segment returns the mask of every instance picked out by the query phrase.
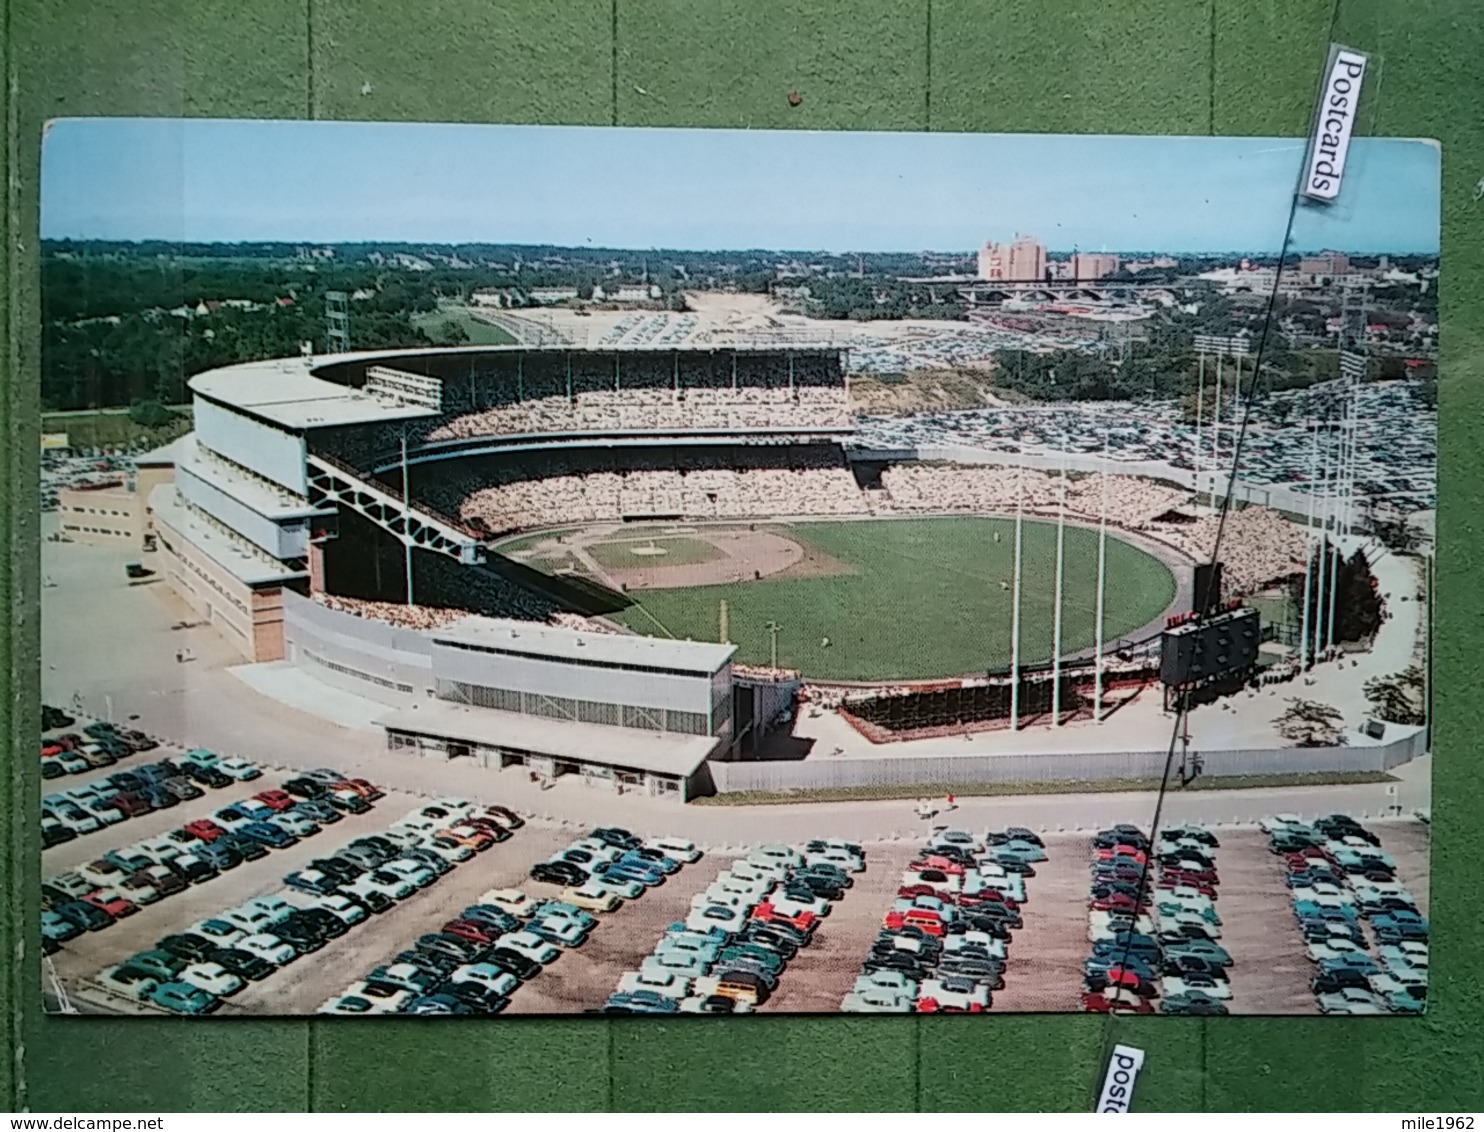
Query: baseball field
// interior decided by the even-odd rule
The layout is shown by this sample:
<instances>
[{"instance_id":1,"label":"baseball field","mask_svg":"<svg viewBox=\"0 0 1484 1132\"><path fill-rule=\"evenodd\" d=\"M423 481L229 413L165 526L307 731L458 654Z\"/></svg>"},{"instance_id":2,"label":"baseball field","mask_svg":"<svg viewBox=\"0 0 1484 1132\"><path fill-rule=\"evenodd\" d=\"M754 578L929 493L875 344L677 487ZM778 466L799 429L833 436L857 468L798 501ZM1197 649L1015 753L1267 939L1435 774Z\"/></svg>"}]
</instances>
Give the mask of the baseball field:
<instances>
[{"instance_id":1,"label":"baseball field","mask_svg":"<svg viewBox=\"0 0 1484 1132\"><path fill-rule=\"evenodd\" d=\"M543 546L539 537L521 539L517 555L539 567L575 570L627 591L633 603L614 618L641 634L718 641L725 607L726 633L744 663L771 663L775 623L777 663L818 679L878 680L950 677L1007 665L1011 660L1014 522L1011 518L967 517L636 528L612 527L566 535ZM1160 617L1177 595L1176 579L1164 562L1109 531L1103 638L1110 643ZM1034 664L1053 654L1056 525L1027 519L1022 531L1021 661ZM1064 656L1094 645L1098 546L1097 530L1066 526L1061 642Z\"/></svg>"}]
</instances>

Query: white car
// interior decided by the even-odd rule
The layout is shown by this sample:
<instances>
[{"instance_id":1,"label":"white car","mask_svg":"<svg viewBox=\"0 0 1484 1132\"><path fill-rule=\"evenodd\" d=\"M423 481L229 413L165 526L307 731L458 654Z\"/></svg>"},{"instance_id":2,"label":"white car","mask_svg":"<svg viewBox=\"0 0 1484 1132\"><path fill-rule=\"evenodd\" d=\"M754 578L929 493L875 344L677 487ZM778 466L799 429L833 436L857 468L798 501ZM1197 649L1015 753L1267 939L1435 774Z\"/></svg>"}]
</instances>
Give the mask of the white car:
<instances>
[{"instance_id":1,"label":"white car","mask_svg":"<svg viewBox=\"0 0 1484 1132\"><path fill-rule=\"evenodd\" d=\"M276 936L265 932L248 936L237 941L233 946L238 949L263 959L277 966L282 966L292 961L298 954L293 947Z\"/></svg>"},{"instance_id":2,"label":"white car","mask_svg":"<svg viewBox=\"0 0 1484 1132\"><path fill-rule=\"evenodd\" d=\"M76 874L88 882L89 889L115 886L125 880L128 874L112 862L103 858L99 859L77 867Z\"/></svg>"},{"instance_id":3,"label":"white car","mask_svg":"<svg viewBox=\"0 0 1484 1132\"><path fill-rule=\"evenodd\" d=\"M267 931L277 922L272 916L260 909L242 907L225 910L218 918L226 921L250 935Z\"/></svg>"},{"instance_id":4,"label":"white car","mask_svg":"<svg viewBox=\"0 0 1484 1132\"><path fill-rule=\"evenodd\" d=\"M581 925L567 918L551 916L533 918L532 925L539 928L543 934L540 938L553 937L562 947L569 948L580 947L586 940L589 931Z\"/></svg>"},{"instance_id":5,"label":"white car","mask_svg":"<svg viewBox=\"0 0 1484 1132\"><path fill-rule=\"evenodd\" d=\"M763 878L746 878L733 876L729 873L721 873L711 885L719 891L733 892L746 897L760 898L771 886L771 882Z\"/></svg>"},{"instance_id":6,"label":"white car","mask_svg":"<svg viewBox=\"0 0 1484 1132\"><path fill-rule=\"evenodd\" d=\"M1392 944L1382 945L1378 950L1378 955L1383 965L1390 971L1411 969L1426 974L1429 967L1429 950L1428 945L1419 941L1408 940Z\"/></svg>"},{"instance_id":7,"label":"white car","mask_svg":"<svg viewBox=\"0 0 1484 1132\"><path fill-rule=\"evenodd\" d=\"M692 983L691 977L669 971L663 972L652 969L635 972L631 971L622 975L617 986L617 992L624 993L645 990L677 1000L683 999L689 995Z\"/></svg>"},{"instance_id":8,"label":"white car","mask_svg":"<svg viewBox=\"0 0 1484 1132\"><path fill-rule=\"evenodd\" d=\"M1227 1000L1233 996L1229 981L1214 979L1209 984L1194 985L1179 977L1170 976L1161 979L1161 994L1167 998L1178 994L1199 993L1214 999Z\"/></svg>"},{"instance_id":9,"label":"white car","mask_svg":"<svg viewBox=\"0 0 1484 1132\"><path fill-rule=\"evenodd\" d=\"M342 886L342 891L362 898L369 892L375 892L389 899L399 901L407 898L417 891L417 886L409 879L382 867L371 871L355 879L352 883Z\"/></svg>"},{"instance_id":10,"label":"white car","mask_svg":"<svg viewBox=\"0 0 1484 1132\"><path fill-rule=\"evenodd\" d=\"M229 972L219 964L212 962L197 962L188 965L175 977L180 981L219 997L229 996L242 989L245 983L242 978Z\"/></svg>"},{"instance_id":11,"label":"white car","mask_svg":"<svg viewBox=\"0 0 1484 1132\"><path fill-rule=\"evenodd\" d=\"M726 889L714 884L704 892L693 898L691 907L707 905L722 905L737 909L749 910L757 903L756 899L747 895Z\"/></svg>"},{"instance_id":12,"label":"white car","mask_svg":"<svg viewBox=\"0 0 1484 1132\"><path fill-rule=\"evenodd\" d=\"M966 1011L972 1010L976 1005L981 1012L989 1007L989 991L987 987L978 983L971 984L973 989L953 989L945 985L944 980L929 978L921 983L918 994L919 999L933 999L941 1006Z\"/></svg>"},{"instance_id":13,"label":"white car","mask_svg":"<svg viewBox=\"0 0 1484 1132\"><path fill-rule=\"evenodd\" d=\"M214 769L237 781L250 781L260 777L262 772L256 767L242 759L233 757L218 760L214 765Z\"/></svg>"},{"instance_id":14,"label":"white car","mask_svg":"<svg viewBox=\"0 0 1484 1132\"><path fill-rule=\"evenodd\" d=\"M466 982L480 985L497 994L507 997L519 987L521 981L510 973L491 963L462 964L453 970L448 977L450 982Z\"/></svg>"},{"instance_id":15,"label":"white car","mask_svg":"<svg viewBox=\"0 0 1484 1132\"><path fill-rule=\"evenodd\" d=\"M429 837L433 836L434 831L431 824L426 829L413 827L404 823L397 823L382 831L381 835L384 839L401 848L415 848L425 844Z\"/></svg>"},{"instance_id":16,"label":"white car","mask_svg":"<svg viewBox=\"0 0 1484 1132\"><path fill-rule=\"evenodd\" d=\"M745 879L763 879L771 883L784 879L788 874L788 868L773 861L754 861L749 858L734 863L728 871L733 876Z\"/></svg>"},{"instance_id":17,"label":"white car","mask_svg":"<svg viewBox=\"0 0 1484 1132\"><path fill-rule=\"evenodd\" d=\"M773 844L760 847L749 854L747 859L754 862L769 861L788 867L797 867L803 863L803 859L797 850L785 845Z\"/></svg>"},{"instance_id":18,"label":"white car","mask_svg":"<svg viewBox=\"0 0 1484 1132\"><path fill-rule=\"evenodd\" d=\"M659 851L672 860L682 863L693 863L700 860L703 854L692 842L678 838L662 837L649 839L645 843L645 847Z\"/></svg>"},{"instance_id":19,"label":"white car","mask_svg":"<svg viewBox=\"0 0 1484 1132\"><path fill-rule=\"evenodd\" d=\"M1311 890L1300 890L1299 900L1307 900L1322 907L1335 908L1352 907L1355 903L1354 897L1346 892L1335 893L1319 892Z\"/></svg>"},{"instance_id":20,"label":"white car","mask_svg":"<svg viewBox=\"0 0 1484 1132\"><path fill-rule=\"evenodd\" d=\"M830 902L821 897L805 898L786 894L781 888L773 892L767 899L775 911L785 916L793 917L803 912L810 912L819 917L829 916L831 909Z\"/></svg>"},{"instance_id":21,"label":"white car","mask_svg":"<svg viewBox=\"0 0 1484 1132\"><path fill-rule=\"evenodd\" d=\"M242 908L258 910L268 915L274 923L280 922L295 911L295 906L283 896L276 894L251 898L243 903Z\"/></svg>"},{"instance_id":22,"label":"white car","mask_svg":"<svg viewBox=\"0 0 1484 1132\"><path fill-rule=\"evenodd\" d=\"M559 900L585 910L597 912L612 912L621 906L622 901L618 895L601 884L594 883L594 878L577 887L570 887L562 891Z\"/></svg>"},{"instance_id":23,"label":"white car","mask_svg":"<svg viewBox=\"0 0 1484 1132\"><path fill-rule=\"evenodd\" d=\"M969 931L945 937L944 950L948 954L971 947L984 948L993 958L1006 959L1006 944L1004 939L991 936L987 933L978 931Z\"/></svg>"},{"instance_id":24,"label":"white car","mask_svg":"<svg viewBox=\"0 0 1484 1132\"><path fill-rule=\"evenodd\" d=\"M318 833L321 827L316 823L303 815L292 812L281 812L266 820L271 824L298 838L305 838Z\"/></svg>"},{"instance_id":25,"label":"white car","mask_svg":"<svg viewBox=\"0 0 1484 1132\"><path fill-rule=\"evenodd\" d=\"M718 927L730 932L740 931L746 924L746 914L740 909L725 905L703 903L697 905L693 905L685 921L685 926L690 930L704 933Z\"/></svg>"},{"instance_id":26,"label":"white car","mask_svg":"<svg viewBox=\"0 0 1484 1132\"><path fill-rule=\"evenodd\" d=\"M430 805L445 810L461 819L469 817L475 809L475 805L468 800L456 797L436 798Z\"/></svg>"},{"instance_id":27,"label":"white car","mask_svg":"<svg viewBox=\"0 0 1484 1132\"><path fill-rule=\"evenodd\" d=\"M870 991L885 991L907 996L914 1001L918 993L918 981L910 978L901 972L884 970L879 970L857 976L850 993L860 994Z\"/></svg>"},{"instance_id":28,"label":"white car","mask_svg":"<svg viewBox=\"0 0 1484 1132\"><path fill-rule=\"evenodd\" d=\"M807 853L804 858L806 865L828 864L839 868L843 871L851 873L858 873L864 871L865 866L862 860L846 850L835 848L830 848L825 850Z\"/></svg>"},{"instance_id":29,"label":"white car","mask_svg":"<svg viewBox=\"0 0 1484 1132\"><path fill-rule=\"evenodd\" d=\"M79 800L78 805L88 814L95 818L102 825L111 825L119 823L125 820L124 814L113 806L103 805L101 800Z\"/></svg>"},{"instance_id":30,"label":"white car","mask_svg":"<svg viewBox=\"0 0 1484 1132\"><path fill-rule=\"evenodd\" d=\"M1027 902L1027 894L1024 882L1019 876L1002 876L986 875L978 870L966 878L964 892L970 896L986 891L997 891L1021 905Z\"/></svg>"},{"instance_id":31,"label":"white car","mask_svg":"<svg viewBox=\"0 0 1484 1132\"><path fill-rule=\"evenodd\" d=\"M647 887L638 882L594 873L584 883L584 887L593 887L624 899L635 899L643 895Z\"/></svg>"},{"instance_id":32,"label":"white car","mask_svg":"<svg viewBox=\"0 0 1484 1132\"><path fill-rule=\"evenodd\" d=\"M911 1013L915 1008L915 999L913 995L880 987L872 987L861 990L853 990L843 997L840 1008L841 1013Z\"/></svg>"},{"instance_id":33,"label":"white car","mask_svg":"<svg viewBox=\"0 0 1484 1132\"><path fill-rule=\"evenodd\" d=\"M537 901L518 889L503 888L488 890L479 896L478 903L491 905L517 917L530 916Z\"/></svg>"},{"instance_id":34,"label":"white car","mask_svg":"<svg viewBox=\"0 0 1484 1132\"><path fill-rule=\"evenodd\" d=\"M117 975L119 967L111 967L101 972L97 977L97 982L108 992L133 1001L145 1001L158 985L158 980L152 977L143 977L131 979L122 979Z\"/></svg>"},{"instance_id":35,"label":"white car","mask_svg":"<svg viewBox=\"0 0 1484 1132\"><path fill-rule=\"evenodd\" d=\"M667 950L645 957L640 966L640 973L646 977L661 978L668 976L679 976L687 978L695 978L708 974L712 960L705 954L680 950Z\"/></svg>"},{"instance_id":36,"label":"white car","mask_svg":"<svg viewBox=\"0 0 1484 1132\"><path fill-rule=\"evenodd\" d=\"M384 871L406 880L418 888L426 887L437 879L437 875L426 865L410 860L398 858L384 863L378 871Z\"/></svg>"},{"instance_id":37,"label":"white car","mask_svg":"<svg viewBox=\"0 0 1484 1132\"><path fill-rule=\"evenodd\" d=\"M1289 814L1280 814L1259 821L1259 828L1264 832L1269 834L1284 830L1296 828L1308 828L1307 823L1303 822L1297 815Z\"/></svg>"},{"instance_id":38,"label":"white car","mask_svg":"<svg viewBox=\"0 0 1484 1132\"><path fill-rule=\"evenodd\" d=\"M184 851L182 844L164 836L147 839L137 843L133 848L139 853L161 864L180 856Z\"/></svg>"},{"instance_id":39,"label":"white car","mask_svg":"<svg viewBox=\"0 0 1484 1132\"><path fill-rule=\"evenodd\" d=\"M1356 1015L1369 1015L1388 1014L1389 1010L1384 1001L1371 991L1355 987L1348 987L1340 991L1318 996L1317 1001L1321 1012L1327 1014Z\"/></svg>"},{"instance_id":40,"label":"white car","mask_svg":"<svg viewBox=\"0 0 1484 1132\"><path fill-rule=\"evenodd\" d=\"M434 852L445 861L451 864L457 864L467 861L474 855L474 851L469 847L455 842L448 838L435 835L423 841L422 847Z\"/></svg>"},{"instance_id":41,"label":"white car","mask_svg":"<svg viewBox=\"0 0 1484 1132\"><path fill-rule=\"evenodd\" d=\"M245 826L259 819L248 815L241 807L233 806L224 808L211 814L210 819L229 832L238 832ZM230 809L231 813L225 812Z\"/></svg>"},{"instance_id":42,"label":"white car","mask_svg":"<svg viewBox=\"0 0 1484 1132\"><path fill-rule=\"evenodd\" d=\"M214 918L207 918L194 923L187 930L208 940L218 947L230 947L248 934L244 929L228 921Z\"/></svg>"},{"instance_id":43,"label":"white car","mask_svg":"<svg viewBox=\"0 0 1484 1132\"><path fill-rule=\"evenodd\" d=\"M74 834L81 835L99 830L102 824L97 817L90 814L75 802L65 801L43 806L44 815L71 830Z\"/></svg>"},{"instance_id":44,"label":"white car","mask_svg":"<svg viewBox=\"0 0 1484 1132\"><path fill-rule=\"evenodd\" d=\"M495 941L495 946L508 949L524 956L534 962L545 965L555 960L561 954L560 949L530 932L518 931L502 935Z\"/></svg>"},{"instance_id":45,"label":"white car","mask_svg":"<svg viewBox=\"0 0 1484 1132\"><path fill-rule=\"evenodd\" d=\"M343 994L327 1000L316 1013L339 1015L357 1016L398 1013L404 1005L414 997L411 992L399 988L388 994L385 987L378 987L373 991L368 988L369 984L360 982L352 984Z\"/></svg>"},{"instance_id":46,"label":"white car","mask_svg":"<svg viewBox=\"0 0 1484 1132\"><path fill-rule=\"evenodd\" d=\"M338 893L310 897L306 902L306 906L321 908L336 916L349 926L359 923L369 917L365 907Z\"/></svg>"},{"instance_id":47,"label":"white car","mask_svg":"<svg viewBox=\"0 0 1484 1132\"><path fill-rule=\"evenodd\" d=\"M389 829L387 833L406 831L413 831L423 833L430 832L446 824L446 819L429 817L420 808L412 811Z\"/></svg>"},{"instance_id":48,"label":"white car","mask_svg":"<svg viewBox=\"0 0 1484 1132\"><path fill-rule=\"evenodd\" d=\"M249 798L238 801L235 805L238 810L249 815L253 821L269 821L279 812L256 798Z\"/></svg>"},{"instance_id":49,"label":"white car","mask_svg":"<svg viewBox=\"0 0 1484 1132\"><path fill-rule=\"evenodd\" d=\"M1161 930L1171 930L1187 925L1195 926L1201 929L1209 939L1219 939L1222 935L1222 930L1218 923L1213 922L1193 911L1182 911L1170 914L1160 913L1157 917L1157 927Z\"/></svg>"},{"instance_id":50,"label":"white car","mask_svg":"<svg viewBox=\"0 0 1484 1132\"><path fill-rule=\"evenodd\" d=\"M613 861L622 856L622 852L615 847L593 838L585 838L574 842L566 848L570 850L580 850L591 854L593 859L592 864L601 861ZM560 859L562 854L558 853L553 859Z\"/></svg>"}]
</instances>

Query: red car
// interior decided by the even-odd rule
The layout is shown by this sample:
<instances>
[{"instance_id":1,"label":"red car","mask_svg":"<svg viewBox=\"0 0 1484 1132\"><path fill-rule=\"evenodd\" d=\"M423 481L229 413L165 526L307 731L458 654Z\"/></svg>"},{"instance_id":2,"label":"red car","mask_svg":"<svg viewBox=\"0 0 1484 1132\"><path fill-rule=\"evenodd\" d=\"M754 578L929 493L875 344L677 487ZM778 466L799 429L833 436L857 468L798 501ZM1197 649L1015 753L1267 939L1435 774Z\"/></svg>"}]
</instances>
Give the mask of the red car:
<instances>
[{"instance_id":1,"label":"red car","mask_svg":"<svg viewBox=\"0 0 1484 1132\"><path fill-rule=\"evenodd\" d=\"M1090 900L1088 905L1090 910L1099 911L1114 911L1134 913L1142 907L1139 902L1132 897L1122 893L1113 893L1108 896Z\"/></svg>"},{"instance_id":2,"label":"red car","mask_svg":"<svg viewBox=\"0 0 1484 1132\"><path fill-rule=\"evenodd\" d=\"M119 918L132 914L137 910L137 906L115 891L100 889L94 891L83 897L84 901L106 912L115 918Z\"/></svg>"},{"instance_id":3,"label":"red car","mask_svg":"<svg viewBox=\"0 0 1484 1132\"><path fill-rule=\"evenodd\" d=\"M965 870L962 865L947 858L935 855L927 855L922 858L909 864L908 870L937 869L946 874L964 876Z\"/></svg>"},{"instance_id":4,"label":"red car","mask_svg":"<svg viewBox=\"0 0 1484 1132\"><path fill-rule=\"evenodd\" d=\"M1139 1014L1155 1014L1155 1007L1149 999L1130 995L1122 991L1110 1000L1104 993L1085 992L1079 997L1084 1011L1099 1013L1121 1012Z\"/></svg>"},{"instance_id":5,"label":"red car","mask_svg":"<svg viewBox=\"0 0 1484 1132\"><path fill-rule=\"evenodd\" d=\"M497 930L481 924L470 921L457 919L444 924L440 930L444 933L477 943L485 945L492 944L501 933Z\"/></svg>"},{"instance_id":6,"label":"red car","mask_svg":"<svg viewBox=\"0 0 1484 1132\"><path fill-rule=\"evenodd\" d=\"M959 1007L946 1007L941 1005L938 1000L930 996L918 998L915 1004L915 1011L921 1013L979 1013L984 1011L983 1006L977 1002L972 1004L966 1009Z\"/></svg>"},{"instance_id":7,"label":"red car","mask_svg":"<svg viewBox=\"0 0 1484 1132\"><path fill-rule=\"evenodd\" d=\"M50 743L42 742L40 754L42 758L47 758L54 757L63 753L66 748L56 743Z\"/></svg>"},{"instance_id":8,"label":"red car","mask_svg":"<svg viewBox=\"0 0 1484 1132\"><path fill-rule=\"evenodd\" d=\"M152 808L149 802L138 793L127 791L118 794L109 799L106 804L118 810L127 818L139 816L149 813Z\"/></svg>"},{"instance_id":9,"label":"red car","mask_svg":"<svg viewBox=\"0 0 1484 1132\"><path fill-rule=\"evenodd\" d=\"M1101 977L1107 986L1114 986L1124 989L1140 997L1148 998L1157 996L1157 990L1146 976L1137 971L1120 967L1112 967ZM1091 992L1087 993L1101 993L1106 997L1105 991Z\"/></svg>"},{"instance_id":10,"label":"red car","mask_svg":"<svg viewBox=\"0 0 1484 1132\"><path fill-rule=\"evenodd\" d=\"M1147 862L1147 857L1145 853L1134 846L1120 844L1109 848L1097 849L1096 854L1096 860L1100 862L1115 861L1123 862L1127 861L1143 867Z\"/></svg>"},{"instance_id":11,"label":"red car","mask_svg":"<svg viewBox=\"0 0 1484 1132\"><path fill-rule=\"evenodd\" d=\"M1002 905L1008 909L1014 911L1019 911L1019 902L1008 896L1002 891L991 888L986 888L975 894L959 894L955 902L959 906L967 909L990 904Z\"/></svg>"},{"instance_id":12,"label":"red car","mask_svg":"<svg viewBox=\"0 0 1484 1132\"><path fill-rule=\"evenodd\" d=\"M287 793L281 790L264 790L253 797L274 811L279 812L293 808L297 804L297 800Z\"/></svg>"},{"instance_id":13,"label":"red car","mask_svg":"<svg viewBox=\"0 0 1484 1132\"><path fill-rule=\"evenodd\" d=\"M348 779L347 785L365 801L375 801L384 797L384 791L374 784L363 778Z\"/></svg>"},{"instance_id":14,"label":"red car","mask_svg":"<svg viewBox=\"0 0 1484 1132\"><path fill-rule=\"evenodd\" d=\"M209 843L226 834L228 830L208 819L200 819L189 823L183 827L183 831L195 839Z\"/></svg>"},{"instance_id":15,"label":"red car","mask_svg":"<svg viewBox=\"0 0 1484 1132\"><path fill-rule=\"evenodd\" d=\"M1180 870L1166 869L1161 876L1161 880L1174 879L1181 883L1215 885L1218 881L1215 869L1193 870Z\"/></svg>"},{"instance_id":16,"label":"red car","mask_svg":"<svg viewBox=\"0 0 1484 1132\"><path fill-rule=\"evenodd\" d=\"M787 924L807 934L813 932L817 918L813 912L804 911L792 916L779 912L771 902L764 901L753 910L751 918L764 922L776 921Z\"/></svg>"}]
</instances>

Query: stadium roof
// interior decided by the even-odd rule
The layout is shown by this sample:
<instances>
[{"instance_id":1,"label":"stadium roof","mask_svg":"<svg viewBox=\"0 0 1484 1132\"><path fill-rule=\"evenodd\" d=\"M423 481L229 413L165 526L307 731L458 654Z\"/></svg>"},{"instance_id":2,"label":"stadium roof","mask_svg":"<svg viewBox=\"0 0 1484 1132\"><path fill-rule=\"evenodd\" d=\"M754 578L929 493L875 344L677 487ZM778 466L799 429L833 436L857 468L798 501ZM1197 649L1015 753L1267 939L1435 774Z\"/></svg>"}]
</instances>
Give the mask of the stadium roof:
<instances>
[{"instance_id":1,"label":"stadium roof","mask_svg":"<svg viewBox=\"0 0 1484 1132\"><path fill-rule=\"evenodd\" d=\"M195 444L194 435L189 433L135 458L135 468L152 467L170 467L175 465L180 450L186 443Z\"/></svg>"},{"instance_id":2,"label":"stadium roof","mask_svg":"<svg viewBox=\"0 0 1484 1132\"><path fill-rule=\"evenodd\" d=\"M664 639L625 634L585 632L531 622L471 616L429 633L437 642L482 649L606 667L674 670L708 676L723 669L737 649L734 645Z\"/></svg>"},{"instance_id":3,"label":"stadium roof","mask_svg":"<svg viewBox=\"0 0 1484 1132\"><path fill-rule=\"evenodd\" d=\"M206 371L193 377L189 383L192 392L285 428L298 429L431 417L438 415L432 409L389 403L372 397L353 388L316 377L302 359L282 359L247 363ZM346 360L358 355L342 355L325 361Z\"/></svg>"},{"instance_id":4,"label":"stadium roof","mask_svg":"<svg viewBox=\"0 0 1484 1132\"><path fill-rule=\"evenodd\" d=\"M683 777L693 775L720 742L712 736L696 736L559 720L489 709L463 706L440 700L425 700L410 708L400 709L372 721L388 730L425 735L549 756L557 759Z\"/></svg>"}]
</instances>

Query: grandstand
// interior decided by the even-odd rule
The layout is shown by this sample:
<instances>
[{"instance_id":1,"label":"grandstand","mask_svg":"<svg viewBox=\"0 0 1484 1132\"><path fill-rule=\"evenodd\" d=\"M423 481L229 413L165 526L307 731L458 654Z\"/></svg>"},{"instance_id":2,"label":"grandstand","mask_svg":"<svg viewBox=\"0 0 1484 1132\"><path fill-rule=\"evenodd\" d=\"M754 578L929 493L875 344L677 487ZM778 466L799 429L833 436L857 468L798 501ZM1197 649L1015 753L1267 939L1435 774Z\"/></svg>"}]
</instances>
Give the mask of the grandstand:
<instances>
[{"instance_id":1,"label":"grandstand","mask_svg":"<svg viewBox=\"0 0 1484 1132\"><path fill-rule=\"evenodd\" d=\"M818 346L732 348L689 345L667 333L644 336L642 322L623 341L595 349L520 346L391 351L245 364L193 377L196 431L177 446L174 481L154 488L149 505L169 584L250 659L299 661L285 609L298 609L298 634L315 640L316 675L357 680L355 688L417 687L412 675L376 676L375 647L349 647L360 626L384 625L415 637L454 632L472 615L534 625L580 650L585 641L610 640L612 656L645 656L650 644L607 619L633 602L607 574L545 572L498 550L510 536L607 524L726 523L1025 514L1107 525L1157 542L1190 561L1210 556L1217 520L1196 506L1189 490L1134 476L1078 473L1066 480L1042 470L918 461L911 450L887 454L852 450L848 382L841 352ZM1304 535L1274 511L1254 507L1231 514L1223 555L1232 594L1250 592L1303 569ZM964 693L907 689L914 700L853 708L858 725L886 735L1003 718L1007 684L1001 679ZM572 722L597 725L653 702L652 690L613 675L613 708L572 707ZM684 640L666 646L677 670L732 685L769 683L737 674L711 652L692 663ZM1086 664L1067 663L1059 702L1073 714L1085 709ZM715 708L702 732L714 742L704 757L726 757L744 738L718 723L731 714ZM1048 681L1022 668L1025 719L1048 708ZM595 677L585 670L541 670L544 687L586 687ZM825 556L814 561L815 574L851 572ZM569 752L571 743L541 725L542 741ZM740 566L713 567L722 581L740 579ZM288 595L314 598L322 618ZM746 579L761 580L767 570L747 565Z\"/></svg>"}]
</instances>

